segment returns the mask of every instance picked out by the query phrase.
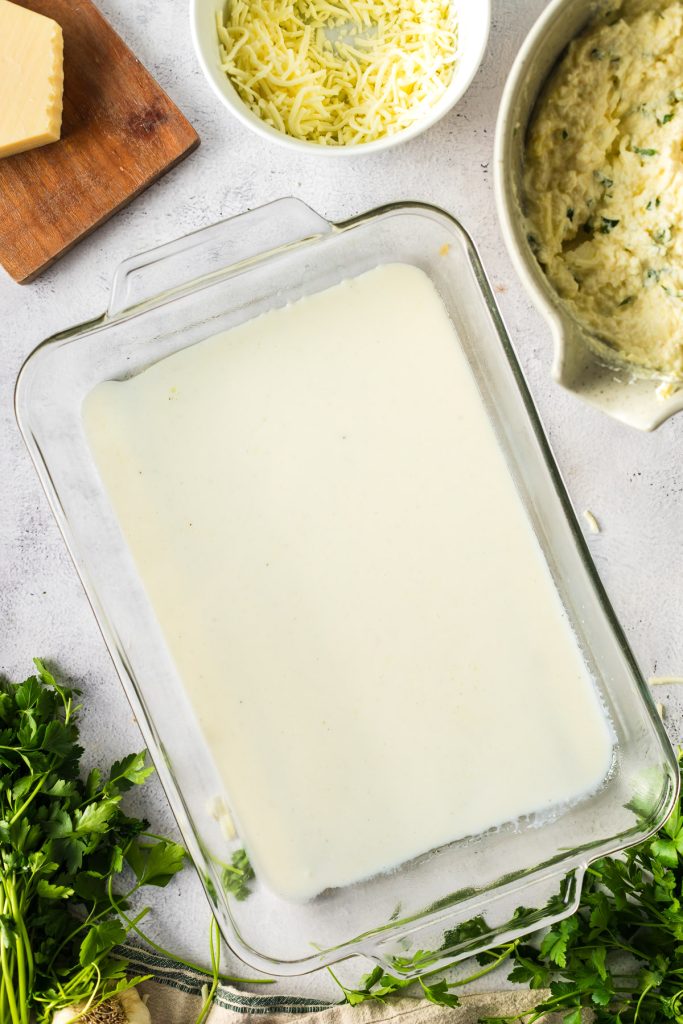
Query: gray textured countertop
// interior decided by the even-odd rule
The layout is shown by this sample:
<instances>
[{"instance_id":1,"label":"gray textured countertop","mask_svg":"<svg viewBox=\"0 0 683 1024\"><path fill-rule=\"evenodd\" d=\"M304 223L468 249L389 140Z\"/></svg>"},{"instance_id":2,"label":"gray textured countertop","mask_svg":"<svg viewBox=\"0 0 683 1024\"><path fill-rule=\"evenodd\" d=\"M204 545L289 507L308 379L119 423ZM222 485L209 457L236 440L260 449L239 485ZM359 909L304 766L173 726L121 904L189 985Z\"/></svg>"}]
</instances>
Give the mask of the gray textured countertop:
<instances>
[{"instance_id":1,"label":"gray textured countertop","mask_svg":"<svg viewBox=\"0 0 683 1024\"><path fill-rule=\"evenodd\" d=\"M549 381L550 336L512 272L497 225L492 192L492 151L495 119L503 81L524 35L544 5L543 0L495 0L493 29L486 60L465 100L425 136L387 153L338 163L294 156L252 135L227 114L205 84L190 45L186 0L170 0L161 9L156 0L100 0L100 7L198 129L203 143L197 152L30 286L20 288L0 272L0 670L14 680L29 674L34 653L43 656L85 691L87 712L82 726L88 759L104 763L141 746L141 739L91 612L19 436L12 409L13 385L24 358L44 337L103 312L114 267L125 257L279 196L296 195L329 219L342 219L391 200L412 199L436 203L458 217L476 240L577 512L590 508L602 524L601 534L586 534L599 572L645 675L683 675L682 589L683 539L683 414L651 435L639 434L580 404ZM147 928L164 945L206 962L209 909L191 869L157 896ZM174 824L162 789L153 780L144 792L144 812L158 831L173 832ZM683 738L683 688L661 687L657 696L665 705L667 726L674 740ZM335 995L325 974L283 985L283 990ZM351 969L350 978L362 973L359 964Z\"/></svg>"}]
</instances>

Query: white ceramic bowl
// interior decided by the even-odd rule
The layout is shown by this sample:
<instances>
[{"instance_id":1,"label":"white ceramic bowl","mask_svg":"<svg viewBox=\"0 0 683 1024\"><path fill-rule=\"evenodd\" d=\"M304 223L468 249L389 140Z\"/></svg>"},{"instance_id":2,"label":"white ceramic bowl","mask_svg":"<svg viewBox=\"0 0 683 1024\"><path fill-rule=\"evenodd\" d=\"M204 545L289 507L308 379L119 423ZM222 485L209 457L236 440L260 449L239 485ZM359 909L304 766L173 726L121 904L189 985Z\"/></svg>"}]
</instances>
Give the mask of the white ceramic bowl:
<instances>
[{"instance_id":1,"label":"white ceramic bowl","mask_svg":"<svg viewBox=\"0 0 683 1024\"><path fill-rule=\"evenodd\" d=\"M508 78L500 109L496 135L495 166L496 201L503 234L511 257L517 271L538 309L550 325L556 347L552 373L558 383L616 419L643 430L652 430L675 413L683 410L683 388L664 401L656 395L658 381L645 373L639 374L632 368L607 363L589 347L583 330L562 304L538 263L527 241L527 230L522 210L522 177L525 137L529 119L540 91L551 69L571 39L579 33L596 9L596 0L553 0L533 27L519 53Z\"/></svg>"},{"instance_id":2,"label":"white ceramic bowl","mask_svg":"<svg viewBox=\"0 0 683 1024\"><path fill-rule=\"evenodd\" d=\"M452 0L457 10L459 39L459 55L453 78L441 100L423 117L406 129L374 141L353 146L327 146L295 139L269 126L247 107L221 69L215 18L217 12L225 7L226 0L190 0L190 18L193 43L200 64L208 82L225 107L244 124L262 136L276 142L294 152L316 154L322 157L337 158L379 152L416 137L444 116L462 97L473 80L485 53L490 28L491 4L489 0Z\"/></svg>"}]
</instances>

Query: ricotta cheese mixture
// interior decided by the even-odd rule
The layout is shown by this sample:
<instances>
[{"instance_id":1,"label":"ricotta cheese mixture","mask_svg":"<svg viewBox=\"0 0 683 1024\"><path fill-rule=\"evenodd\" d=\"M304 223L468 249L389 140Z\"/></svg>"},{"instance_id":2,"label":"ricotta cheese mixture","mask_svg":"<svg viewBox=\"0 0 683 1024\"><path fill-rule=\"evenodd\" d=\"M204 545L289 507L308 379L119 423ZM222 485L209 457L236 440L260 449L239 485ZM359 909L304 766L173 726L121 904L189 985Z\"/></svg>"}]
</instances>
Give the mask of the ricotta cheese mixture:
<instances>
[{"instance_id":1,"label":"ricotta cheese mixture","mask_svg":"<svg viewBox=\"0 0 683 1024\"><path fill-rule=\"evenodd\" d=\"M416 267L392 263L260 317L162 360L129 380L100 383L86 398L83 411L87 436L140 575L225 785L227 805L258 876L276 893L296 901L372 876L458 838L573 800L599 786L611 766L611 730L490 424L452 323L432 282Z\"/></svg>"},{"instance_id":2,"label":"ricotta cheese mixture","mask_svg":"<svg viewBox=\"0 0 683 1024\"><path fill-rule=\"evenodd\" d=\"M683 379L683 2L627 2L574 40L541 95L528 132L524 186L529 241L555 290L600 346L607 346L620 359L669 378Z\"/></svg>"}]
</instances>

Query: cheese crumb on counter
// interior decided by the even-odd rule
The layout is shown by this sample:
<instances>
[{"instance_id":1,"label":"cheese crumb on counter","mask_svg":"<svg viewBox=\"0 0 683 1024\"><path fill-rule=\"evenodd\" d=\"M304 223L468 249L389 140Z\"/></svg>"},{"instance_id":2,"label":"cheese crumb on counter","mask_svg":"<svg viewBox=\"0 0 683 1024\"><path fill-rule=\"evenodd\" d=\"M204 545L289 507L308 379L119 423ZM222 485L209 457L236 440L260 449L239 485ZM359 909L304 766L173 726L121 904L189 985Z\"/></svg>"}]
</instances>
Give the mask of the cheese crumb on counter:
<instances>
[{"instance_id":1,"label":"cheese crumb on counter","mask_svg":"<svg viewBox=\"0 0 683 1024\"><path fill-rule=\"evenodd\" d=\"M458 37L455 14L450 0L358 0L352 4L327 0L232 0L225 14L217 12L221 65L244 103L267 124L295 138L330 146L352 145L375 140L409 127L441 99L452 79L456 62Z\"/></svg>"},{"instance_id":2,"label":"cheese crumb on counter","mask_svg":"<svg viewBox=\"0 0 683 1024\"><path fill-rule=\"evenodd\" d=\"M0 0L0 157L5 157L57 141L61 133L63 90L63 38L61 26L53 20L6 0Z\"/></svg>"},{"instance_id":3,"label":"cheese crumb on counter","mask_svg":"<svg viewBox=\"0 0 683 1024\"><path fill-rule=\"evenodd\" d=\"M583 516L588 525L589 529L592 534L597 534L601 533L601 527L596 517L590 510L586 509L583 513Z\"/></svg>"},{"instance_id":4,"label":"cheese crumb on counter","mask_svg":"<svg viewBox=\"0 0 683 1024\"><path fill-rule=\"evenodd\" d=\"M595 22L572 42L541 95L528 135L524 184L529 243L554 289L589 335L589 340L608 359L626 362L669 378L661 398L670 395L671 379L683 379L683 1L628 0L602 20Z\"/></svg>"}]
</instances>

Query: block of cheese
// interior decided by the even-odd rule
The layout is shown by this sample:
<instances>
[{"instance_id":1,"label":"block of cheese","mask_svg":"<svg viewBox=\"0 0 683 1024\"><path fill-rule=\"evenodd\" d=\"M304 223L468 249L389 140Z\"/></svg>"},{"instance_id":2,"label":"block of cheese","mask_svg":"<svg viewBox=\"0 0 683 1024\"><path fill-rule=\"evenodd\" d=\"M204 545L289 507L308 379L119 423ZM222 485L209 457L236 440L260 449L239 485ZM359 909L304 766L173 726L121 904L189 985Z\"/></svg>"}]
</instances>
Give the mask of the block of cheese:
<instances>
[{"instance_id":1,"label":"block of cheese","mask_svg":"<svg viewBox=\"0 0 683 1024\"><path fill-rule=\"evenodd\" d=\"M0 0L0 158L57 141L61 133L63 90L63 38L61 26L55 21L6 0Z\"/></svg>"}]
</instances>

